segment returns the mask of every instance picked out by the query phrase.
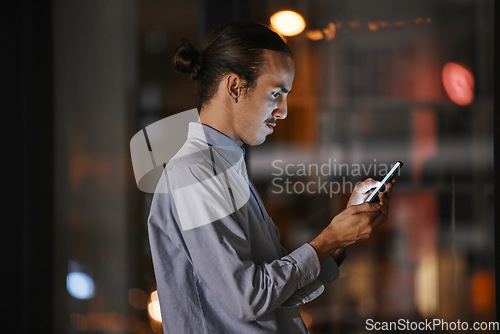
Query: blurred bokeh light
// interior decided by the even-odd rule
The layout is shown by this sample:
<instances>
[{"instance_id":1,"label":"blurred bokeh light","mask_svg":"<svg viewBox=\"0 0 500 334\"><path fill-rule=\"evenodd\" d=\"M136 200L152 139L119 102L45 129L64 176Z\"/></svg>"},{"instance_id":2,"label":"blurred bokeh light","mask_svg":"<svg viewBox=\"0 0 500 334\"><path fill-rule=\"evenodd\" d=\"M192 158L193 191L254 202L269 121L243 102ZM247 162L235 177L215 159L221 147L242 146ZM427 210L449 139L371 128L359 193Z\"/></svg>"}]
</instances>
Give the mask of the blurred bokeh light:
<instances>
[{"instance_id":1,"label":"blurred bokeh light","mask_svg":"<svg viewBox=\"0 0 500 334\"><path fill-rule=\"evenodd\" d=\"M80 299L89 299L93 297L95 293L95 285L93 280L91 276L85 273L81 272L70 272L67 276L66 283L68 292L75 298Z\"/></svg>"},{"instance_id":2,"label":"blurred bokeh light","mask_svg":"<svg viewBox=\"0 0 500 334\"><path fill-rule=\"evenodd\" d=\"M305 29L306 25L304 18L298 13L293 11L287 10L277 12L271 16L270 21L273 28L279 33L285 36L294 36L299 34Z\"/></svg>"},{"instance_id":3,"label":"blurred bokeh light","mask_svg":"<svg viewBox=\"0 0 500 334\"><path fill-rule=\"evenodd\" d=\"M474 99L474 77L470 71L462 65L453 62L449 62L444 65L442 72L442 79L445 90L450 99L455 103L461 106L466 106L472 103Z\"/></svg>"},{"instance_id":4,"label":"blurred bokeh light","mask_svg":"<svg viewBox=\"0 0 500 334\"><path fill-rule=\"evenodd\" d=\"M147 293L143 290L138 288L133 288L128 291L128 300L130 305L134 308L138 310L143 310L147 308L148 302L148 297Z\"/></svg>"},{"instance_id":5,"label":"blurred bokeh light","mask_svg":"<svg viewBox=\"0 0 500 334\"><path fill-rule=\"evenodd\" d=\"M158 322L162 322L161 311L157 292L156 290L151 293L150 300L148 306L148 311L150 318Z\"/></svg>"}]
</instances>

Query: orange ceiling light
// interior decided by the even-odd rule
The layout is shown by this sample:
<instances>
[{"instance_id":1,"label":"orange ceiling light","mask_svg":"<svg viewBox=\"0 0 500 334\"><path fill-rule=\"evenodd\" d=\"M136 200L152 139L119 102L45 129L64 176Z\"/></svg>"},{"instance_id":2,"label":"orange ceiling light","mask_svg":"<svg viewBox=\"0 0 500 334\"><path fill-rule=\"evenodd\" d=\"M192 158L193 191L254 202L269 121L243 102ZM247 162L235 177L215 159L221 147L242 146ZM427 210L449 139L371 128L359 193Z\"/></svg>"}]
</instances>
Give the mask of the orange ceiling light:
<instances>
[{"instance_id":1,"label":"orange ceiling light","mask_svg":"<svg viewBox=\"0 0 500 334\"><path fill-rule=\"evenodd\" d=\"M304 18L298 13L293 11L287 10L283 10L285 11L280 11L273 14L270 19L271 25L277 32L285 36L294 36L299 34L305 29L306 25Z\"/></svg>"}]
</instances>

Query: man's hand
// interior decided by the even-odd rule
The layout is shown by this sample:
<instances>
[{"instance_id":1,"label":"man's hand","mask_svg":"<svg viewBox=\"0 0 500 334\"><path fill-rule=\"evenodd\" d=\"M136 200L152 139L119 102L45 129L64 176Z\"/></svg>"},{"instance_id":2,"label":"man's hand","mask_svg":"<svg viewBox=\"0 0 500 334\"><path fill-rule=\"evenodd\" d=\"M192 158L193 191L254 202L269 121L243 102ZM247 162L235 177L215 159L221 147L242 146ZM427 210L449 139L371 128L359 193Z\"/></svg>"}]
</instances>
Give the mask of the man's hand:
<instances>
[{"instance_id":1,"label":"man's hand","mask_svg":"<svg viewBox=\"0 0 500 334\"><path fill-rule=\"evenodd\" d=\"M357 184L354 188L348 202L347 207L363 203L366 200L373 190L381 184L381 182L368 178L361 183ZM395 179L393 179L393 182L386 185L386 191L390 191Z\"/></svg>"},{"instance_id":2,"label":"man's hand","mask_svg":"<svg viewBox=\"0 0 500 334\"><path fill-rule=\"evenodd\" d=\"M386 191L379 193L379 203L364 203L364 199L369 195L371 188L378 186L378 181L367 179L363 183L359 184L351 196L347 208L334 217L330 224L313 240L310 243L316 251L321 262L330 255L338 254L343 248L360 240L369 238L374 228L386 221L388 213L390 196L392 196L392 188L394 180L386 185ZM360 201L361 199L361 204L353 204Z\"/></svg>"}]
</instances>

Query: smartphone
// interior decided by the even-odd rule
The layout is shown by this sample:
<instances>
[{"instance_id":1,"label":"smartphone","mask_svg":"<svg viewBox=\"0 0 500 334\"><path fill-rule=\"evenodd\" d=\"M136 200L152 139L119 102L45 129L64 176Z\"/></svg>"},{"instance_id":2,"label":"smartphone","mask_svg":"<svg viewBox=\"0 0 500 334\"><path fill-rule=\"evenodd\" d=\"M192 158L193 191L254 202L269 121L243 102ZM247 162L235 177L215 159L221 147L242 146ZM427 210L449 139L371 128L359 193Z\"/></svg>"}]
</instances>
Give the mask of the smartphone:
<instances>
[{"instance_id":1,"label":"smartphone","mask_svg":"<svg viewBox=\"0 0 500 334\"><path fill-rule=\"evenodd\" d=\"M378 195L380 191L385 191L385 187L394 177L398 172L403 165L402 161L397 161L396 163L387 174L381 182L381 185L375 188L365 201L366 202L379 202Z\"/></svg>"}]
</instances>

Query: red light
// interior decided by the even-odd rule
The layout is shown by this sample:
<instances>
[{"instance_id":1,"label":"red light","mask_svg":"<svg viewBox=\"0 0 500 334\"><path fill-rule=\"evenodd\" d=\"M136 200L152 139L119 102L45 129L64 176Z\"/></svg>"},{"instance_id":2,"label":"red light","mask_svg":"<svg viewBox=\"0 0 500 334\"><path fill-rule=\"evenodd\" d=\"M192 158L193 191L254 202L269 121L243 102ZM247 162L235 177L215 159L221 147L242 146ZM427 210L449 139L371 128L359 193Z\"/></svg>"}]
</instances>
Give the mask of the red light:
<instances>
[{"instance_id":1,"label":"red light","mask_svg":"<svg viewBox=\"0 0 500 334\"><path fill-rule=\"evenodd\" d=\"M455 103L461 106L465 106L471 104L474 98L474 78L471 72L465 67L456 63L450 62L445 64L442 71L442 79L445 90L450 99Z\"/></svg>"}]
</instances>

